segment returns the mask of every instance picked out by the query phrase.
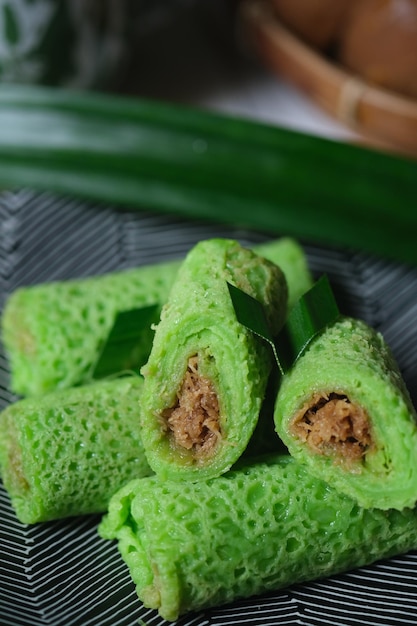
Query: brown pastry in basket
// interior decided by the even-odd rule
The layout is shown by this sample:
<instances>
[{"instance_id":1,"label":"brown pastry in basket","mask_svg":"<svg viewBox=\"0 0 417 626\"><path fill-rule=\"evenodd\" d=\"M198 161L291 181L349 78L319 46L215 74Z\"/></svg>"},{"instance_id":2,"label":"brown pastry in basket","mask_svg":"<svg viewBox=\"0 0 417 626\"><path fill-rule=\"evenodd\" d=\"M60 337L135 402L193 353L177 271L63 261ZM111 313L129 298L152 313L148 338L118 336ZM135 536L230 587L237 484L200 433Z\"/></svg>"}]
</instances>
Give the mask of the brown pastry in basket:
<instances>
[{"instance_id":1,"label":"brown pastry in basket","mask_svg":"<svg viewBox=\"0 0 417 626\"><path fill-rule=\"evenodd\" d=\"M358 0L355 5L340 36L338 59L344 66L362 77L368 83L412 97L417 98L417 0Z\"/></svg>"},{"instance_id":2,"label":"brown pastry in basket","mask_svg":"<svg viewBox=\"0 0 417 626\"><path fill-rule=\"evenodd\" d=\"M335 39L341 27L345 20L345 14L356 0L310 0L307 2L304 0L271 0L271 4L275 10L280 20L289 28L306 42L316 48L323 49L327 48Z\"/></svg>"}]
</instances>

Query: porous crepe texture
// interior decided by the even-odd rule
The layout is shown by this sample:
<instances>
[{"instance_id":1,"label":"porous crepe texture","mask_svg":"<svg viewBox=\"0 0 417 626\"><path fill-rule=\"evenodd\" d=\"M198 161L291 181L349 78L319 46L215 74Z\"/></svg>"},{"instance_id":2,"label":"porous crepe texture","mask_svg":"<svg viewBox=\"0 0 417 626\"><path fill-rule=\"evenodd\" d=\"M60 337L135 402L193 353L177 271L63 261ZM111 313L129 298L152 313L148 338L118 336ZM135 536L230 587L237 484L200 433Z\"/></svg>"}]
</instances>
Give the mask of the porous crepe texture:
<instances>
[{"instance_id":1,"label":"porous crepe texture","mask_svg":"<svg viewBox=\"0 0 417 626\"><path fill-rule=\"evenodd\" d=\"M183 613L218 605L304 581L324 577L369 564L379 559L406 552L417 547L417 512L412 509L386 511L362 508L352 499L331 488L328 484L314 477L307 468L286 455L239 468L215 479L195 482L160 481L155 477L134 480L121 489L110 501L109 510L98 529L103 538L117 540L120 553L128 567L139 597L145 606L158 610L163 619L175 620Z\"/></svg>"},{"instance_id":2,"label":"porous crepe texture","mask_svg":"<svg viewBox=\"0 0 417 626\"><path fill-rule=\"evenodd\" d=\"M33 523L77 515L104 512L107 508L110 497L127 482L133 478L150 475L151 471L146 461L140 436L138 409L143 381L138 375L127 378L100 382L89 385L50 393L40 398L23 399L5 409L0 415L0 466L2 478L18 518L24 523Z\"/></svg>"},{"instance_id":3,"label":"porous crepe texture","mask_svg":"<svg viewBox=\"0 0 417 626\"><path fill-rule=\"evenodd\" d=\"M156 304L161 308L166 300L182 261L171 261L93 277L18 288L8 299L2 318L2 337L10 363L12 390L21 396L40 395L58 388L66 388L90 381L92 369L98 358L101 348L111 329L118 312L135 308ZM287 277L290 307L311 285L312 281L303 248L292 238L283 238L259 245L262 255L281 266ZM145 329L141 344L142 352L138 355L142 363L147 362L154 334L150 329Z\"/></svg>"},{"instance_id":4,"label":"porous crepe texture","mask_svg":"<svg viewBox=\"0 0 417 626\"><path fill-rule=\"evenodd\" d=\"M220 474L229 469L245 450L257 423L273 361L273 354L269 345L238 322L229 292L227 281L262 303L273 333L277 332L284 321L287 311L287 287L284 275L278 266L242 247L233 240L213 239L198 243L186 257L179 271L167 303L162 310L161 319L156 329L152 348L148 362L141 370L144 380L141 407L142 439L150 466L163 479L200 479ZM212 382L218 399L220 412L221 436L212 455L198 458L193 451L177 445L167 431L163 422L164 411L175 405L178 391L185 376L189 359L198 354L198 373Z\"/></svg>"},{"instance_id":5,"label":"porous crepe texture","mask_svg":"<svg viewBox=\"0 0 417 626\"><path fill-rule=\"evenodd\" d=\"M56 282L21 288L14 292L6 303L2 323L3 340L10 363L12 391L20 395L40 395L53 390L90 382L93 368L100 354L103 344L113 325L117 312L165 302L180 262L172 262L145 266L132 270L84 279ZM146 362L153 336L151 329L146 329L143 337L141 361Z\"/></svg>"},{"instance_id":6,"label":"porous crepe texture","mask_svg":"<svg viewBox=\"0 0 417 626\"><path fill-rule=\"evenodd\" d=\"M309 268L306 255L301 245L295 239L288 237L282 238L254 246L253 251L257 254L271 261L280 267L284 274L287 282L288 290L288 311L290 311L299 298L313 286L313 278Z\"/></svg>"},{"instance_id":7,"label":"porous crepe texture","mask_svg":"<svg viewBox=\"0 0 417 626\"><path fill-rule=\"evenodd\" d=\"M293 456L308 467L312 474L327 481L335 488L355 499L363 507L395 508L399 509L414 505L417 500L417 436L416 413L397 364L388 345L380 334L360 320L342 317L312 341L306 351L287 374L283 377L276 401L274 417L277 432ZM370 419L372 439L374 443L361 460L351 463L339 461L332 455L321 454L313 451L292 432L290 427L292 419L310 398L317 392L346 394L349 399L365 409Z\"/></svg>"}]
</instances>

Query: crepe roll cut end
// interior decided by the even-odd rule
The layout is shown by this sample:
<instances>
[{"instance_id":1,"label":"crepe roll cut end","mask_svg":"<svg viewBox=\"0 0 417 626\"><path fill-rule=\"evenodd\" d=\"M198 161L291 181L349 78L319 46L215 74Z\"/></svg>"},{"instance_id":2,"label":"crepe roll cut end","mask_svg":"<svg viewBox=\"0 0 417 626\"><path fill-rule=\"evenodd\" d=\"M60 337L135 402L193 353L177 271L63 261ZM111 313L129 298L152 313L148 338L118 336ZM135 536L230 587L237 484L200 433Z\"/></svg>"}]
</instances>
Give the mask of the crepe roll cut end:
<instances>
[{"instance_id":1,"label":"crepe roll cut end","mask_svg":"<svg viewBox=\"0 0 417 626\"><path fill-rule=\"evenodd\" d=\"M362 321L346 317L341 317L311 341L307 348L281 380L275 404L274 415L275 428L292 456L309 467L311 472L345 494L356 499L361 506L386 509L412 507L417 503L417 415L397 362L382 335Z\"/></svg>"},{"instance_id":2,"label":"crepe roll cut end","mask_svg":"<svg viewBox=\"0 0 417 626\"><path fill-rule=\"evenodd\" d=\"M16 426L11 418L6 415L3 420L4 425L0 423L1 440L0 447L0 459L4 459L4 465L7 476L4 481L11 486L12 492L19 496L23 497L30 491L30 486L25 474L23 466L22 451L18 439L18 432Z\"/></svg>"},{"instance_id":3,"label":"crepe roll cut end","mask_svg":"<svg viewBox=\"0 0 417 626\"><path fill-rule=\"evenodd\" d=\"M164 619L172 621L190 611L198 611L287 586L340 573L417 547L417 511L410 508L403 511L361 508L356 502L313 476L310 470L287 455L274 455L240 467L214 479L199 481L161 481L156 476L132 481L111 499L108 512L99 526L99 533L104 539L117 540L120 553L130 572L139 597L146 606L157 610Z\"/></svg>"},{"instance_id":4,"label":"crepe roll cut end","mask_svg":"<svg viewBox=\"0 0 417 626\"><path fill-rule=\"evenodd\" d=\"M16 493L23 493L23 494L29 490L29 485L26 479L23 471L22 462L21 456L19 448L12 445L9 450L8 458L9 474L9 479Z\"/></svg>"},{"instance_id":5,"label":"crepe roll cut end","mask_svg":"<svg viewBox=\"0 0 417 626\"><path fill-rule=\"evenodd\" d=\"M278 266L239 245L235 240L215 239L200 242L189 252L180 269L155 331L152 349L147 364L140 370L145 379L141 405L142 439L150 466L161 478L198 480L218 475L228 470L244 452L257 425L273 362L273 355L269 345L238 321L229 292L228 283L243 290L263 305L266 316L276 328L285 323L288 290L284 274Z\"/></svg>"},{"instance_id":6,"label":"crepe roll cut end","mask_svg":"<svg viewBox=\"0 0 417 626\"><path fill-rule=\"evenodd\" d=\"M191 450L196 459L209 457L213 455L222 436L221 429L219 405L217 394L211 381L206 377L201 375L198 370L198 355L189 358L186 374L178 391L176 405L163 411L163 417L166 421L166 427L174 447L183 448L187 450Z\"/></svg>"},{"instance_id":7,"label":"crepe roll cut end","mask_svg":"<svg viewBox=\"0 0 417 626\"><path fill-rule=\"evenodd\" d=\"M310 401L305 404L292 420L290 426L291 432L308 445L313 452L331 456L337 461L346 462L347 464L361 462L373 443L372 439L370 419L365 410L358 404L350 401L347 395L333 392L329 393L323 392L314 394Z\"/></svg>"}]
</instances>

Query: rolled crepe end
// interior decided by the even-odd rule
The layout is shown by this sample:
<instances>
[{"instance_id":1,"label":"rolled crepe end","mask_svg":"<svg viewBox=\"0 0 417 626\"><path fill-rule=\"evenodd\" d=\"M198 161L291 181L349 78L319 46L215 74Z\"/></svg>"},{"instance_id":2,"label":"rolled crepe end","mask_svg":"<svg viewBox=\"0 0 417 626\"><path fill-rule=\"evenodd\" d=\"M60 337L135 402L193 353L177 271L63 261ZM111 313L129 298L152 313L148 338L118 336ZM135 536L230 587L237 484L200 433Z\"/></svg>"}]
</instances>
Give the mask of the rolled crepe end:
<instances>
[{"instance_id":1,"label":"rolled crepe end","mask_svg":"<svg viewBox=\"0 0 417 626\"><path fill-rule=\"evenodd\" d=\"M22 451L18 439L18 434L13 422L13 415L8 411L4 411L1 415L1 419L0 430L2 434L2 440L0 446L0 461L1 473L4 485L8 493L17 517L21 523L30 524L37 522L41 514L41 510L38 502L33 502L31 495L31 487L24 470L23 464Z\"/></svg>"},{"instance_id":2,"label":"rolled crepe end","mask_svg":"<svg viewBox=\"0 0 417 626\"><path fill-rule=\"evenodd\" d=\"M198 355L192 355L186 364L186 370L175 396L175 402L167 407L163 402L154 414L158 417L146 429L142 428L142 439L147 450L148 462L161 479L182 480L186 479L201 480L225 473L231 468L243 452L257 422L252 420L248 411L241 414L239 421L227 419L228 411L222 404L217 388L216 375L212 376L204 369L205 359L201 357L201 369L199 366L200 360Z\"/></svg>"},{"instance_id":3,"label":"rolled crepe end","mask_svg":"<svg viewBox=\"0 0 417 626\"><path fill-rule=\"evenodd\" d=\"M158 589L153 584L148 586L141 589L142 601L145 607L157 610L161 605L160 593ZM170 618L164 617L165 620ZM177 619L175 615L174 620Z\"/></svg>"},{"instance_id":4,"label":"rolled crepe end","mask_svg":"<svg viewBox=\"0 0 417 626\"><path fill-rule=\"evenodd\" d=\"M28 310L25 300L25 293L23 289L18 289L8 298L3 312L2 321L2 337L6 347L11 347L12 352L21 353L33 357L36 351L36 341L26 318L26 313Z\"/></svg>"},{"instance_id":5,"label":"rolled crepe end","mask_svg":"<svg viewBox=\"0 0 417 626\"><path fill-rule=\"evenodd\" d=\"M227 284L231 284L244 291L263 306L267 318L273 318L274 324L283 323L286 314L287 288L284 274L276 265L246 249L233 240L207 240L199 243L192 249L182 265L156 329L151 353L148 362L141 370L144 377L144 389L141 405L142 438L147 458L152 469L162 478L200 480L224 473L235 463L245 450L257 424L273 362L273 355L268 344L238 321Z\"/></svg>"},{"instance_id":6,"label":"rolled crepe end","mask_svg":"<svg viewBox=\"0 0 417 626\"><path fill-rule=\"evenodd\" d=\"M39 339L34 331L30 313L31 309L30 300L27 296L24 287L13 292L7 300L1 318L1 337L10 366L10 388L14 393L21 394L27 391L23 389L25 379L31 388L35 373L39 367L38 354Z\"/></svg>"},{"instance_id":7,"label":"rolled crepe end","mask_svg":"<svg viewBox=\"0 0 417 626\"><path fill-rule=\"evenodd\" d=\"M282 379L274 410L275 429L290 452L297 460L308 465L312 473L355 500L365 508L376 507L382 509L413 507L417 501L417 416L399 369L388 346L381 335L360 320L341 318L313 340L306 351Z\"/></svg>"},{"instance_id":8,"label":"rolled crepe end","mask_svg":"<svg viewBox=\"0 0 417 626\"><path fill-rule=\"evenodd\" d=\"M314 392L310 398L292 418L289 425L290 432L308 446L313 453L331 456L337 462L354 471L358 471L366 455L374 446L371 424L367 412L360 404L351 401L347 394L339 392L323 390L319 392Z\"/></svg>"},{"instance_id":9,"label":"rolled crepe end","mask_svg":"<svg viewBox=\"0 0 417 626\"><path fill-rule=\"evenodd\" d=\"M18 440L18 435L10 409L0 413L0 431L2 435L0 439L0 465L2 469L3 480L10 486L10 491L14 494L22 494L28 491L29 486L23 470L21 449Z\"/></svg>"},{"instance_id":10,"label":"rolled crepe end","mask_svg":"<svg viewBox=\"0 0 417 626\"><path fill-rule=\"evenodd\" d=\"M135 501L135 495L141 491L143 479L139 478L128 481L110 500L107 514L103 518L98 527L98 535L105 540L117 540L119 553L128 567L132 580L135 585L138 596L145 607L156 610L166 621L175 621L179 615L180 584L171 555L165 556L163 549L156 558L156 551L152 552L156 560L154 561L142 539L155 527L152 519L148 528L147 516L142 514L140 498ZM164 545L169 535L168 525L159 537L158 544ZM157 501L153 501L157 509ZM158 515L157 510L153 512Z\"/></svg>"}]
</instances>

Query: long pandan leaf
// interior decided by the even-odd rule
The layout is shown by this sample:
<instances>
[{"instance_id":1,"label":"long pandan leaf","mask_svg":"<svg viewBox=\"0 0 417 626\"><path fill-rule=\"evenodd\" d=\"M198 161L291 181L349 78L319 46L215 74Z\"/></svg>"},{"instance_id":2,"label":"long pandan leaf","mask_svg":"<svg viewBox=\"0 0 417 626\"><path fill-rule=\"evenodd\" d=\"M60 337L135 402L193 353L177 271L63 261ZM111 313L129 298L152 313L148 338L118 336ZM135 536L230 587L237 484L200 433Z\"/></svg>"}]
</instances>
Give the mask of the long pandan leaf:
<instances>
[{"instance_id":1,"label":"long pandan leaf","mask_svg":"<svg viewBox=\"0 0 417 626\"><path fill-rule=\"evenodd\" d=\"M339 309L327 276L323 275L297 302L289 313L286 323L276 340L276 347L282 371L287 372L306 349L312 340L328 326L336 321L340 314Z\"/></svg>"},{"instance_id":2,"label":"long pandan leaf","mask_svg":"<svg viewBox=\"0 0 417 626\"><path fill-rule=\"evenodd\" d=\"M348 246L413 264L417 264L417 164L411 160L293 131L177 105L91 93L80 93L37 87L2 86L0 90L0 185L4 188L26 187L63 193L134 208L151 210L242 225L270 233L285 234L322 243Z\"/></svg>"}]
</instances>

